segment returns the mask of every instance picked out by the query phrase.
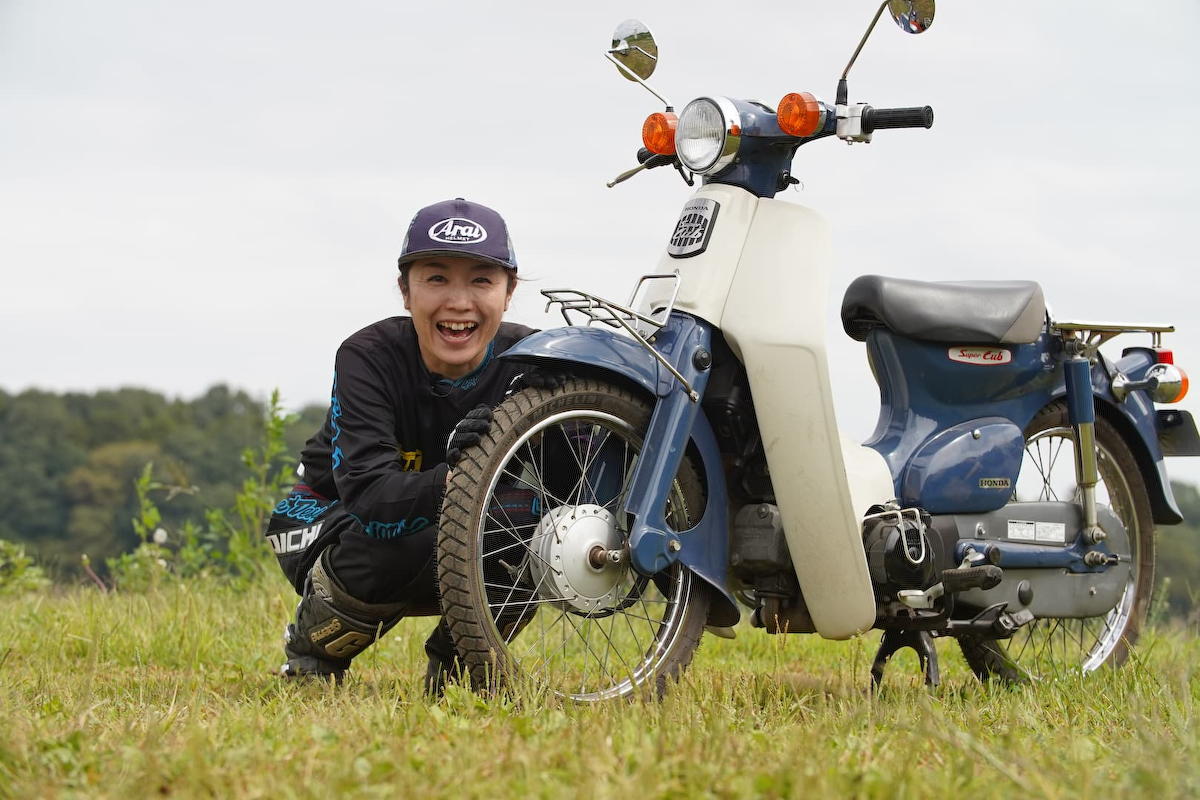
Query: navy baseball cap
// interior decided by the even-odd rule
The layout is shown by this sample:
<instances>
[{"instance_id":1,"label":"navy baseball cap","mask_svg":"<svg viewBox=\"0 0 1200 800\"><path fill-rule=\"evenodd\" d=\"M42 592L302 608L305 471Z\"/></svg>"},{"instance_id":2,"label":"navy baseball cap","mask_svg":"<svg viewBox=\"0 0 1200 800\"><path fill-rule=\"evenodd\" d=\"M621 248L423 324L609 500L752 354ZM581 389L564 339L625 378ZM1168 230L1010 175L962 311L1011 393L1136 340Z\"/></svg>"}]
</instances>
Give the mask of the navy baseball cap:
<instances>
[{"instance_id":1,"label":"navy baseball cap","mask_svg":"<svg viewBox=\"0 0 1200 800\"><path fill-rule=\"evenodd\" d=\"M418 211L411 221L404 240L398 262L399 266L421 259L439 256L465 257L515 270L517 266L515 256L505 222L497 212L485 206L459 197L430 205Z\"/></svg>"}]
</instances>

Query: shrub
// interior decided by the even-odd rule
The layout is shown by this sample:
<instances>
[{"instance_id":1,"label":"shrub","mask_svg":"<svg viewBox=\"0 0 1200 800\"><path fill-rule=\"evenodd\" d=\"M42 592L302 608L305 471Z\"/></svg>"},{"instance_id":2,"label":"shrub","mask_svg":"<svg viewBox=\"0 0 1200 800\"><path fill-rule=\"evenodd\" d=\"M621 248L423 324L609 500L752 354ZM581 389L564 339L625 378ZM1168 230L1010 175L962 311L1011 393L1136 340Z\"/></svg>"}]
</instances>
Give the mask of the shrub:
<instances>
[{"instance_id":1,"label":"shrub","mask_svg":"<svg viewBox=\"0 0 1200 800\"><path fill-rule=\"evenodd\" d=\"M0 594L13 594L42 589L50 583L42 569L34 564L33 559L25 554L24 546L0 538Z\"/></svg>"},{"instance_id":2,"label":"shrub","mask_svg":"<svg viewBox=\"0 0 1200 800\"><path fill-rule=\"evenodd\" d=\"M258 574L272 559L263 532L276 501L290 482L292 465L288 462L284 433L293 417L283 414L277 389L272 395L267 409L263 437L257 448L248 448L242 452L242 461L249 471L230 509L209 508L202 522L186 519L174 534L162 526L163 516L150 493L167 492L167 500L180 493L180 488L168 486L153 478L153 463L146 465L134 483L138 509L132 525L141 542L134 551L106 560L111 579L116 588L128 591L147 591L169 577L185 578L203 575L240 579Z\"/></svg>"}]
</instances>

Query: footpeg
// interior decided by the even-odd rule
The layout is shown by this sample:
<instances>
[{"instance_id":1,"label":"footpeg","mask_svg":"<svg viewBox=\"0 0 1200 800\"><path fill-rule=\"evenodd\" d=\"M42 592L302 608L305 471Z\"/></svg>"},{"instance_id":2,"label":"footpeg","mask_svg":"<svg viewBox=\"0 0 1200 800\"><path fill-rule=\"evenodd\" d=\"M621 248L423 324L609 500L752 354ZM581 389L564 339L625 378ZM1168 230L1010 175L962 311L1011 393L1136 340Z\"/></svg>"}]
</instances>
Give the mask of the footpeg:
<instances>
[{"instance_id":1,"label":"footpeg","mask_svg":"<svg viewBox=\"0 0 1200 800\"><path fill-rule=\"evenodd\" d=\"M990 565L966 566L943 570L941 575L944 592L950 594L956 593L976 588L985 590L993 588L1001 582L1003 577L1003 571L998 566Z\"/></svg>"},{"instance_id":2,"label":"footpeg","mask_svg":"<svg viewBox=\"0 0 1200 800\"><path fill-rule=\"evenodd\" d=\"M1016 611L1000 613L992 625L993 630L999 639L1010 637L1017 629L1034 620L1034 615L1029 609L1024 608Z\"/></svg>"}]
</instances>

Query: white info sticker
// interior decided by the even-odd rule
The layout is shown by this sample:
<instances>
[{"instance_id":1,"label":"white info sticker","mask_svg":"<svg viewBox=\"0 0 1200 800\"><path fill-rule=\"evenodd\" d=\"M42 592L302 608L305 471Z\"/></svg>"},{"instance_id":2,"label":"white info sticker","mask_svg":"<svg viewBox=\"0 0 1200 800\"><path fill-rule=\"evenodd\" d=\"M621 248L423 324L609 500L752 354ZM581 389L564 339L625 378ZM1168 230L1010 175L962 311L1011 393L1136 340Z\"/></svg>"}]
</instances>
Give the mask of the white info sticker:
<instances>
[{"instance_id":1,"label":"white info sticker","mask_svg":"<svg viewBox=\"0 0 1200 800\"><path fill-rule=\"evenodd\" d=\"M1027 521L1022 521L1008 520L1007 538L1011 540L1036 541L1036 527L1038 523Z\"/></svg>"},{"instance_id":2,"label":"white info sticker","mask_svg":"<svg viewBox=\"0 0 1200 800\"><path fill-rule=\"evenodd\" d=\"M1066 527L1064 523L1037 522L1035 535L1038 542L1044 542L1065 543L1065 537Z\"/></svg>"}]
</instances>

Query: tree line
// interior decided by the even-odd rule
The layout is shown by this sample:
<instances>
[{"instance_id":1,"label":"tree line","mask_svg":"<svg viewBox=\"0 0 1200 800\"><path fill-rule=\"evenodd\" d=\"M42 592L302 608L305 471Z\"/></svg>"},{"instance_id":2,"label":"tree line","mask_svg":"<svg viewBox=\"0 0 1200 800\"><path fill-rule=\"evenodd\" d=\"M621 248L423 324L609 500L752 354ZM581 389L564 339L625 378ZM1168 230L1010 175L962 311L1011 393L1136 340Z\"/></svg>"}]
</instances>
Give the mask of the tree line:
<instances>
[{"instance_id":1,"label":"tree line","mask_svg":"<svg viewBox=\"0 0 1200 800\"><path fill-rule=\"evenodd\" d=\"M153 463L154 480L166 488L159 500L164 528L175 531L187 520L203 520L206 509L230 507L247 472L241 453L262 440L266 422L266 405L242 391L217 384L195 399L170 399L156 392L133 388L62 394L33 390L12 394L0 390L0 539L18 542L60 581L78 577L83 554L102 569L106 559L131 551L141 542L132 525L139 507L133 484L147 463ZM286 426L285 437L290 459L296 460L305 440L317 430L324 418L325 407L311 406L302 409Z\"/></svg>"},{"instance_id":2,"label":"tree line","mask_svg":"<svg viewBox=\"0 0 1200 800\"><path fill-rule=\"evenodd\" d=\"M133 526L140 509L134 482L151 462L164 529L178 531L186 521L203 520L207 509L230 508L249 470L241 454L263 440L268 416L266 404L239 390L218 384L192 400L171 399L152 391L133 388L61 394L32 390L11 394L0 389L0 539L18 542L60 582L79 579L82 555L102 569L106 560L132 551L143 541ZM1187 521L1184 525L1159 529L1158 545L1159 607L1162 613L1200 620L1200 493L1195 486L1174 483L1175 496ZM305 441L323 422L327 407L312 404L293 416L284 429L285 453L281 463L295 462Z\"/></svg>"}]
</instances>

